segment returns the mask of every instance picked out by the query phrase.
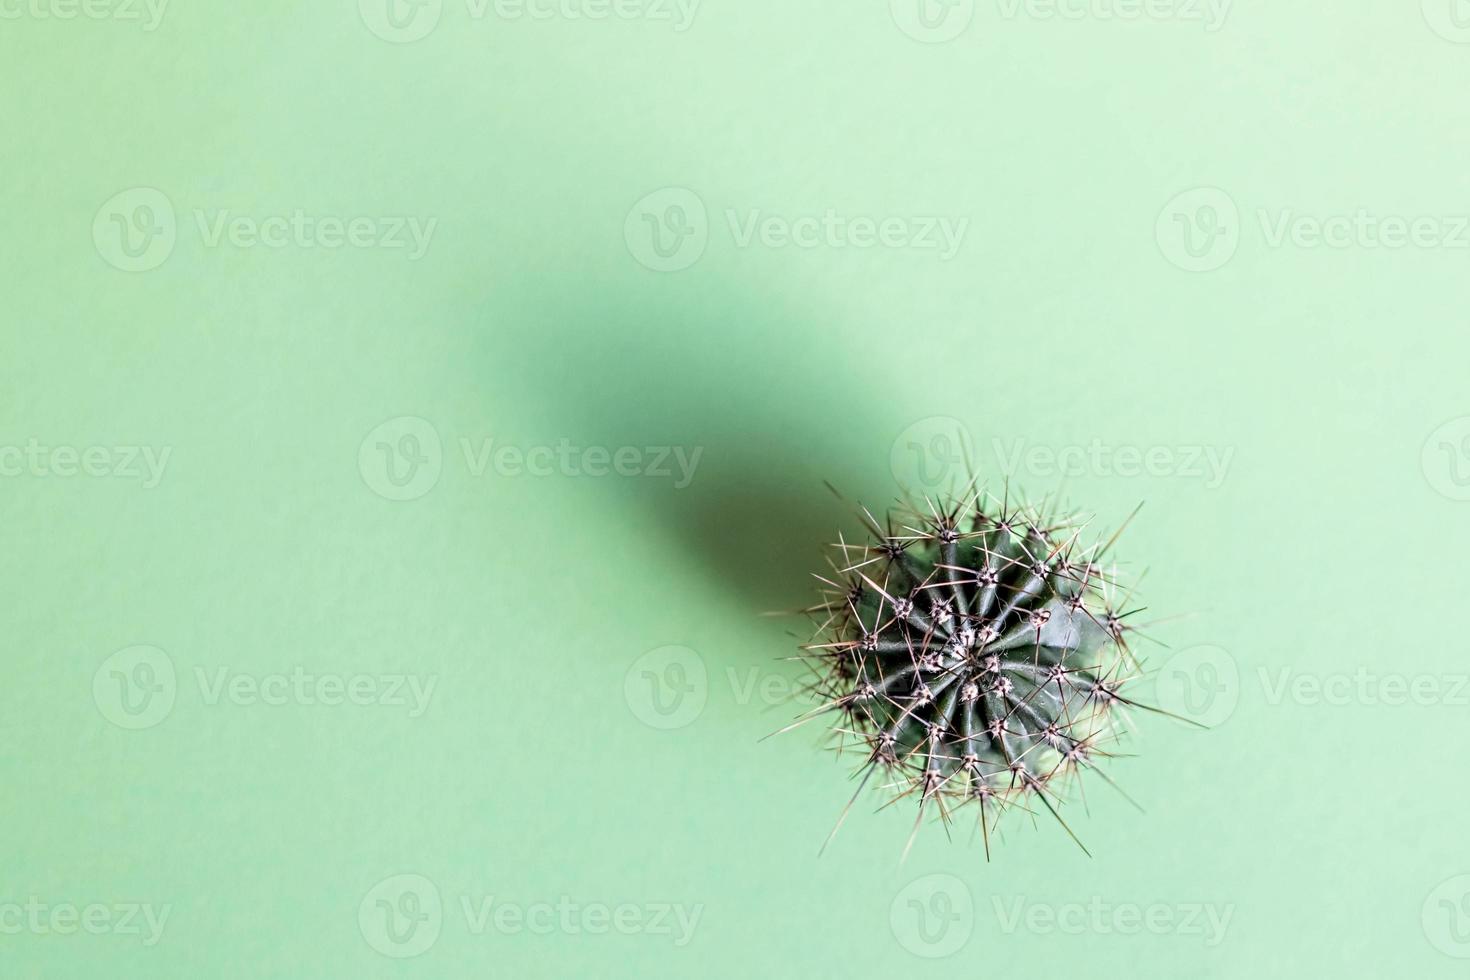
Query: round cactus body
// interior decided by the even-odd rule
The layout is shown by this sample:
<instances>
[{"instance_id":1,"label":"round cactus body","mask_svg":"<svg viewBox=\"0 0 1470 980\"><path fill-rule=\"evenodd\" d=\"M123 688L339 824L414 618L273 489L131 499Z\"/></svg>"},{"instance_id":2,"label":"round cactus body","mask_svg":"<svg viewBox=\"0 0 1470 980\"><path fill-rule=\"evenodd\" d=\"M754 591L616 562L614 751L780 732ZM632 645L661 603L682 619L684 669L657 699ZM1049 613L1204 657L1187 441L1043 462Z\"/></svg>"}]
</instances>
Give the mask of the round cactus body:
<instances>
[{"instance_id":1,"label":"round cactus body","mask_svg":"<svg viewBox=\"0 0 1470 980\"><path fill-rule=\"evenodd\" d=\"M907 508L890 516L886 530L864 510L872 540L865 545L837 544L832 577L822 576L825 600L811 610L819 622L818 636L804 648L818 674L819 713L833 713L839 749L859 744L863 785L876 771L898 798L913 797L921 816L931 802L947 821L954 808L975 805L988 850L992 814L1035 800L1055 817L1060 778L1094 767L1118 732L1120 708L1134 703L1121 693L1134 672L1115 577L1102 563L1112 542L1082 543L1083 523L996 501L987 509L978 495L943 507Z\"/></svg>"}]
</instances>

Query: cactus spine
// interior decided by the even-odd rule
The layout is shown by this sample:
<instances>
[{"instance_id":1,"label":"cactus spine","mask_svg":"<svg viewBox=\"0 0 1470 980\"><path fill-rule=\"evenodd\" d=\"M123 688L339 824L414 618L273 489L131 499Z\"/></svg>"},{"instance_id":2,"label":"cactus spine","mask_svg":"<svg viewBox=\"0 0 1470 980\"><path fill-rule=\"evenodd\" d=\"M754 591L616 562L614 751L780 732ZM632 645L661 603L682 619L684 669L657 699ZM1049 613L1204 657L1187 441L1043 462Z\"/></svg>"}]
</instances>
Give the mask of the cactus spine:
<instances>
[{"instance_id":1,"label":"cactus spine","mask_svg":"<svg viewBox=\"0 0 1470 980\"><path fill-rule=\"evenodd\" d=\"M1121 731L1123 709L1135 703L1124 691L1138 667L1128 645L1128 596L1122 593L1108 555L1115 538L1083 544L1086 523L1074 515L1062 516L977 492L952 500L900 506L881 525L865 508L861 513L871 539L861 546L839 541L831 558L832 575L819 575L823 599L810 609L818 634L802 650L816 673L818 707L798 722L831 715L838 749L859 748L859 794L876 772L895 798L917 801L916 829L930 805L948 822L959 807L975 808L988 856L995 817L1012 808L1048 811L1076 839L1057 811L1066 781L1097 766Z\"/></svg>"}]
</instances>

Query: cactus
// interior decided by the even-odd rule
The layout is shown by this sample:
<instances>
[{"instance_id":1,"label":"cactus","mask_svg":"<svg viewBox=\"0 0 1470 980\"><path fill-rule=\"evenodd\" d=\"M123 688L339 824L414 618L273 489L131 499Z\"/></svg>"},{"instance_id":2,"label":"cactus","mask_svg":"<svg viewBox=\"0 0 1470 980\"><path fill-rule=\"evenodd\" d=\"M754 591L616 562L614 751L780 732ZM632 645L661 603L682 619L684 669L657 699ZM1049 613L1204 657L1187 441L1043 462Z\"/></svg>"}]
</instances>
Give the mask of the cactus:
<instances>
[{"instance_id":1,"label":"cactus","mask_svg":"<svg viewBox=\"0 0 1470 980\"><path fill-rule=\"evenodd\" d=\"M857 742L863 757L857 773L862 780L832 834L876 771L897 799L916 798L915 834L930 803L948 824L953 812L967 805L976 809L988 859L993 822L1003 811L1039 804L1082 846L1057 810L1064 788L1082 770L1095 770L1123 728L1121 714L1136 703L1123 693L1138 667L1128 645L1128 595L1121 595L1114 568L1103 567L1114 540L1083 545L1084 521L1038 508L1011 507L1007 494L998 500L977 492L944 501L904 505L889 514L883 528L866 508L860 513L871 539L865 546L838 541L818 604L806 610L817 622L817 636L801 649L817 677L813 687L818 704L795 724L828 714L837 718L832 732L840 752Z\"/></svg>"}]
</instances>

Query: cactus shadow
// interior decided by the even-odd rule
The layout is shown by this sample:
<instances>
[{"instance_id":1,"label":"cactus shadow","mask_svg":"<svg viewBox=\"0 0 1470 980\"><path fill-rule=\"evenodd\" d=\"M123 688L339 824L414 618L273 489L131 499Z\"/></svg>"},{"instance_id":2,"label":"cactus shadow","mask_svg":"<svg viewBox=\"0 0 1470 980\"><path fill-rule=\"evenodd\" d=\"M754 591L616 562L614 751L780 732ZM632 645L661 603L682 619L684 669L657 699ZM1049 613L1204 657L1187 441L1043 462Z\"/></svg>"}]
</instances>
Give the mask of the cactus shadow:
<instances>
[{"instance_id":1,"label":"cactus shadow","mask_svg":"<svg viewBox=\"0 0 1470 980\"><path fill-rule=\"evenodd\" d=\"M681 446L696 463L687 486L675 489L672 480L627 480L611 494L640 523L667 535L751 614L799 609L812 601L815 583L810 573L827 568L825 553L840 531L861 538L853 507L858 499L885 505L895 492L886 464L891 424L856 394L880 384L871 362L862 363L842 345L839 325L734 288L654 283L649 287L569 295L546 289L521 300L527 333L491 338L496 375L524 386L556 426L589 444ZM827 483L840 489L846 502L829 491Z\"/></svg>"}]
</instances>

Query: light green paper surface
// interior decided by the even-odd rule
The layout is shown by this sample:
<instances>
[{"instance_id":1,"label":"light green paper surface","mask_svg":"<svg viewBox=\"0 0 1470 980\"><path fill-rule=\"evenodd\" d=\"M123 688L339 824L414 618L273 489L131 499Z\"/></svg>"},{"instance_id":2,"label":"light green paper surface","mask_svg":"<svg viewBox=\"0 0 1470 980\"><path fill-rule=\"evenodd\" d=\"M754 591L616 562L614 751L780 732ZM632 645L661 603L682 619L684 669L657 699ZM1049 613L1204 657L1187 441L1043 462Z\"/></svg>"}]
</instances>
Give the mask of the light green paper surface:
<instances>
[{"instance_id":1,"label":"light green paper surface","mask_svg":"<svg viewBox=\"0 0 1470 980\"><path fill-rule=\"evenodd\" d=\"M1031 977L1463 977L1470 955L1463 558L1470 516L1468 10L1437 0L1332 7L1270 3L815 2L438 3L92 4L0 3L0 214L0 583L2 587L0 977L898 977L999 968ZM1065 812L1090 859L1051 820L1012 814L988 864L965 812L951 832L927 825L900 864L914 812L865 795L823 856L817 853L852 788L812 727L759 742L792 719L801 622L756 615L807 603L822 544L853 523L821 481L878 508L908 479L953 476L960 431L992 484L1063 494L1111 529L1146 502L1117 547L1156 626L1140 695L1206 716L1209 733L1147 715L1108 773L1146 813L1096 778Z\"/></svg>"}]
</instances>

